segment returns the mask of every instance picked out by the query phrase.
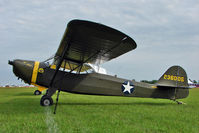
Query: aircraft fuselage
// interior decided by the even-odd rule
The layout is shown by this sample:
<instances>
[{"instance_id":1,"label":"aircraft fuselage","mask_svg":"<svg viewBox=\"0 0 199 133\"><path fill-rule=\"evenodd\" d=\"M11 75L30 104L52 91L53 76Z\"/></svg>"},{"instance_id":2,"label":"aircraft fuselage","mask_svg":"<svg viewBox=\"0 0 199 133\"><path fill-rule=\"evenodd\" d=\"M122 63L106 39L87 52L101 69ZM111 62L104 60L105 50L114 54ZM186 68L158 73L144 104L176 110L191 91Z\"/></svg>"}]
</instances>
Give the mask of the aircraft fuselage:
<instances>
[{"instance_id":1,"label":"aircraft fuselage","mask_svg":"<svg viewBox=\"0 0 199 133\"><path fill-rule=\"evenodd\" d=\"M169 87L158 86L155 84L150 84L141 82L137 82L133 80L129 80L120 78L113 76L97 73L76 74L65 71L59 70L55 78L51 87L54 88L59 89L66 92L84 94L97 95L118 96L139 97L152 98L177 99L184 98L188 96L188 89L181 88ZM55 69L53 69L45 63L41 62L37 62L22 60L16 60L8 63L13 65L13 70L16 76L22 79L27 83L34 84L48 88L55 72Z\"/></svg>"},{"instance_id":2,"label":"aircraft fuselage","mask_svg":"<svg viewBox=\"0 0 199 133\"><path fill-rule=\"evenodd\" d=\"M139 82L134 81L120 78L113 76L102 74L97 73L79 74L70 73L65 71L59 71L54 81L53 86L55 88L60 88L61 91L84 94L98 95L117 96L124 96L137 97L156 98L160 98L171 99L174 97L175 93L175 88L170 87L160 87L156 86L158 85ZM52 78L52 74L56 71L48 67L44 68L44 72L42 73L38 73L37 78L37 82L35 82L39 85L48 87L49 82ZM124 89L124 81L131 82L133 90L129 91L129 92L122 89L123 87ZM181 89L177 88L178 93L175 94L179 94L179 92L180 92L189 91L186 89ZM176 95L176 98L184 98L185 96L180 95Z\"/></svg>"}]
</instances>

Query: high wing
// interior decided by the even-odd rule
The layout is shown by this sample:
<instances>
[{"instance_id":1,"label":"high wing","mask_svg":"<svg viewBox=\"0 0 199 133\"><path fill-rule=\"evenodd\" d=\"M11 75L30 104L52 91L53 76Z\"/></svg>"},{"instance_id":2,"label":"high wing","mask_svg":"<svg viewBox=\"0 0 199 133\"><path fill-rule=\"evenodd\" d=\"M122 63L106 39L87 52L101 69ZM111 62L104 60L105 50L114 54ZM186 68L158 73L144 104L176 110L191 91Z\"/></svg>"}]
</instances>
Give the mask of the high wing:
<instances>
[{"instance_id":1,"label":"high wing","mask_svg":"<svg viewBox=\"0 0 199 133\"><path fill-rule=\"evenodd\" d=\"M110 27L101 24L88 21L80 20L73 20L68 23L68 24L58 49L55 55L53 65L57 65L61 56L63 56L63 60L61 66L62 67L66 67L64 68L71 69L75 68L80 64L88 63L95 64L100 64L110 60L136 48L137 46L134 40L128 36L121 32ZM83 71L89 69L89 67L87 66L83 66L81 71ZM65 62L69 62L68 66Z\"/></svg>"}]
</instances>

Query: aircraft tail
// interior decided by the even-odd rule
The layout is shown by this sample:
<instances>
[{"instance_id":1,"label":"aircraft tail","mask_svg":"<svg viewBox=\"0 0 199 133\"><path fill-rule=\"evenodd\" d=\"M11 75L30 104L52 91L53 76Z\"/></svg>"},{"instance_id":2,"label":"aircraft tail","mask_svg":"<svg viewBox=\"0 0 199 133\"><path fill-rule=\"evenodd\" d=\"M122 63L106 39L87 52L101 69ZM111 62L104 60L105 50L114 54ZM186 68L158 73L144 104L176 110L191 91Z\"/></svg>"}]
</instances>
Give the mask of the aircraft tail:
<instances>
[{"instance_id":1,"label":"aircraft tail","mask_svg":"<svg viewBox=\"0 0 199 133\"><path fill-rule=\"evenodd\" d=\"M187 75L185 71L182 67L178 66L173 66L169 68L161 77L158 81L157 84L157 86L169 87L182 88L189 88L187 77Z\"/></svg>"}]
</instances>

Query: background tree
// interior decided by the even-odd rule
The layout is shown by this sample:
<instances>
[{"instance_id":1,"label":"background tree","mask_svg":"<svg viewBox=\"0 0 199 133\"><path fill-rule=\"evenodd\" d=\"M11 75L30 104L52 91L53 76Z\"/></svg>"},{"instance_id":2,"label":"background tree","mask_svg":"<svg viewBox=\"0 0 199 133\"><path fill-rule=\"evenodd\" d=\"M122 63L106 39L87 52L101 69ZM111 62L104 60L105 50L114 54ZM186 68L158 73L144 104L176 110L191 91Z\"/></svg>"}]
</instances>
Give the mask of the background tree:
<instances>
[{"instance_id":1,"label":"background tree","mask_svg":"<svg viewBox=\"0 0 199 133\"><path fill-rule=\"evenodd\" d=\"M154 84L158 81L157 80L147 81L149 80L141 80L140 82L148 83L153 84Z\"/></svg>"}]
</instances>

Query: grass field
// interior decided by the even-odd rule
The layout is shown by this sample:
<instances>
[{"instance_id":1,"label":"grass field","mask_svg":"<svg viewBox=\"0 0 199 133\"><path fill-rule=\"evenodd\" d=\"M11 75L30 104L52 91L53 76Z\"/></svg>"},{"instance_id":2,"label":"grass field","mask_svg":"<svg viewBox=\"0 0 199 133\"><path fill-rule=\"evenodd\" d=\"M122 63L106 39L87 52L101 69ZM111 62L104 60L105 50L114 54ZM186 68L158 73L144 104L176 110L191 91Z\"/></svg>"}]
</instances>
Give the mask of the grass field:
<instances>
[{"instance_id":1,"label":"grass field","mask_svg":"<svg viewBox=\"0 0 199 133\"><path fill-rule=\"evenodd\" d=\"M60 92L61 93L56 115L53 114L54 106L48 107L41 107L39 104L41 96L34 96L33 93L36 88L0 88L0 133L25 133L30 132L34 133L49 132L56 133L63 132L61 133L70 132L80 132L91 133L95 132L100 133L112 133L119 132L126 133L130 132L143 133L157 133L161 132L176 133L199 133L199 89L191 89L189 97L180 101L188 103L185 105L178 105L172 101L160 99L118 97L97 96L93 96L73 94ZM54 102L55 100L55 96L53 96Z\"/></svg>"}]
</instances>

